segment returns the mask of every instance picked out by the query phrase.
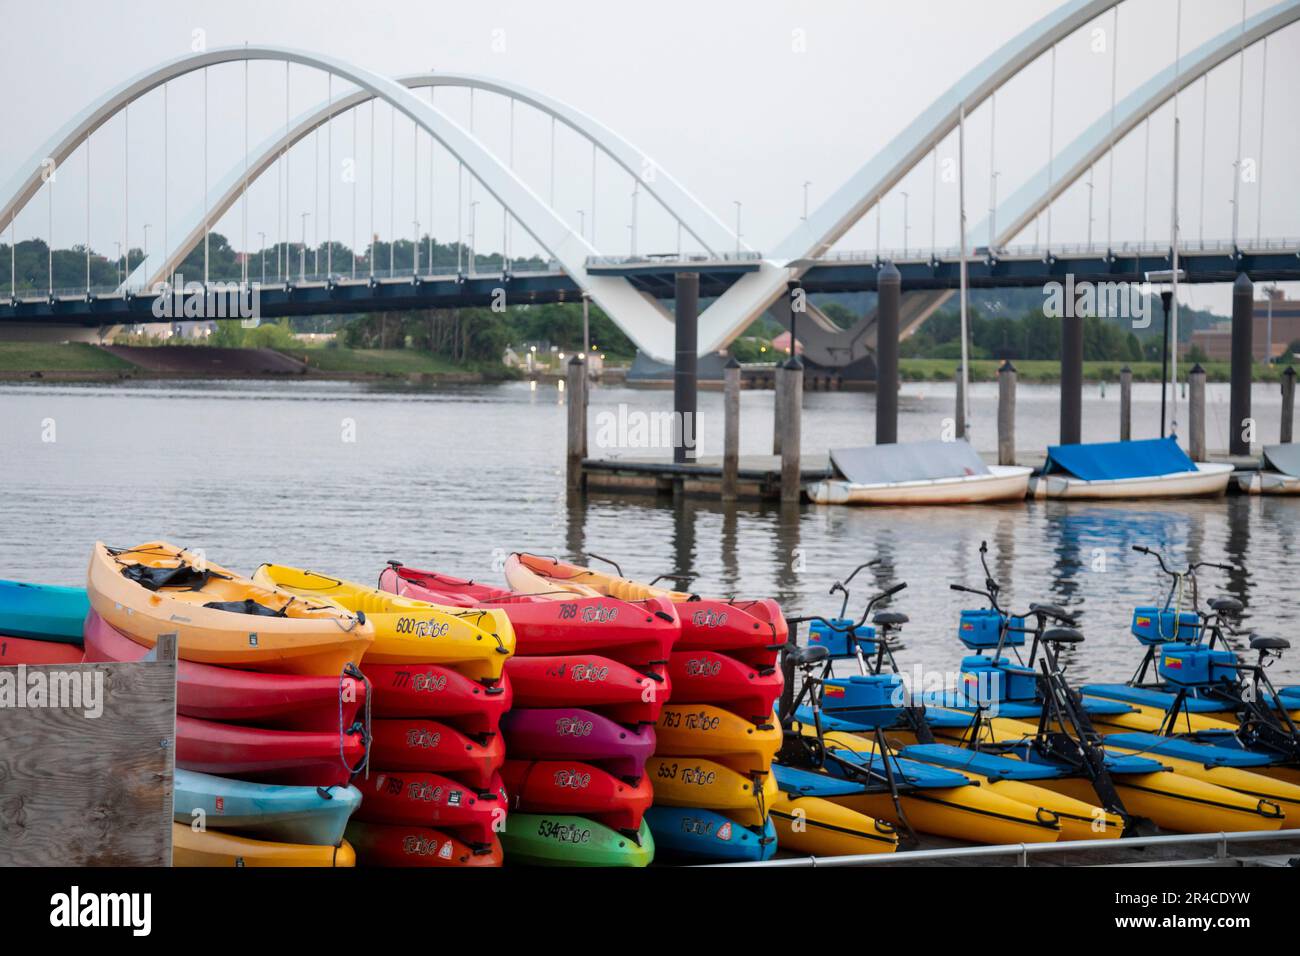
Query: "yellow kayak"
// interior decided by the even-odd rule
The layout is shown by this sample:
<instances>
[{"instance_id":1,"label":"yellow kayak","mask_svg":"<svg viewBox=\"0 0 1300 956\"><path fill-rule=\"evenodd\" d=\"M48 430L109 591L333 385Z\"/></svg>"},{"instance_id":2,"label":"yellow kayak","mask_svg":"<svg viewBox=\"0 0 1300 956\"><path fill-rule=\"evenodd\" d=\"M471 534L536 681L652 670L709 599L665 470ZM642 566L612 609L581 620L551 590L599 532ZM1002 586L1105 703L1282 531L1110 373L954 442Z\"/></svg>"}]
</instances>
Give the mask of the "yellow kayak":
<instances>
[{"instance_id":1,"label":"yellow kayak","mask_svg":"<svg viewBox=\"0 0 1300 956\"><path fill-rule=\"evenodd\" d=\"M761 783L722 764L706 758L684 758L656 756L647 761L646 772L654 791L654 802L661 805L720 810L745 826L761 826L767 818L769 808L780 791L772 774L763 774Z\"/></svg>"},{"instance_id":2,"label":"yellow kayak","mask_svg":"<svg viewBox=\"0 0 1300 956\"><path fill-rule=\"evenodd\" d=\"M182 867L355 867L355 853L346 839L337 846L296 845L251 839L216 830L196 831L188 824L173 823L173 866Z\"/></svg>"},{"instance_id":3,"label":"yellow kayak","mask_svg":"<svg viewBox=\"0 0 1300 956\"><path fill-rule=\"evenodd\" d=\"M915 830L952 839L989 844L1053 842L1059 839L1062 831L1055 813L1045 807L1026 804L975 784L967 786L922 789L899 795L899 803L907 820ZM832 802L897 826L902 823L891 795L886 792L878 794L853 794L829 797ZM874 753L874 747L863 738L850 734L834 732L825 734L826 746L861 753Z\"/></svg>"},{"instance_id":4,"label":"yellow kayak","mask_svg":"<svg viewBox=\"0 0 1300 956\"><path fill-rule=\"evenodd\" d=\"M707 757L743 775L770 772L773 759L782 744L782 731L773 724L757 725L720 707L703 704L684 704L674 705L670 703L663 708L656 726L656 754L684 757Z\"/></svg>"},{"instance_id":5,"label":"yellow kayak","mask_svg":"<svg viewBox=\"0 0 1300 956\"><path fill-rule=\"evenodd\" d=\"M431 663L451 666L473 680L499 680L505 663L515 650L515 633L505 611L446 607L405 597L309 571L265 563L254 574L255 583L319 601L327 601L355 613L363 613L374 632L374 642L365 655L368 664L402 664Z\"/></svg>"},{"instance_id":6,"label":"yellow kayak","mask_svg":"<svg viewBox=\"0 0 1300 956\"><path fill-rule=\"evenodd\" d=\"M373 628L333 602L308 600L257 583L206 560L203 555L162 542L151 542L128 549L111 549L97 541L92 552L87 579L88 600L96 613L109 624L142 646L153 647L162 634L179 634L179 658L189 661L268 672L338 676L346 666L359 664L373 640Z\"/></svg>"},{"instance_id":7,"label":"yellow kayak","mask_svg":"<svg viewBox=\"0 0 1300 956\"><path fill-rule=\"evenodd\" d=\"M793 795L780 791L768 808L778 835L778 848L815 856L836 856L895 852L898 844L898 834L892 825L819 797Z\"/></svg>"},{"instance_id":8,"label":"yellow kayak","mask_svg":"<svg viewBox=\"0 0 1300 956\"><path fill-rule=\"evenodd\" d=\"M1142 732L1155 733L1161 728L1168 716L1166 711L1157 707L1125 701L1135 712L1115 715L1089 715L1090 722L1098 733ZM1175 733L1185 733L1216 730L1233 731L1237 724L1220 714L1209 714L1184 712L1179 718Z\"/></svg>"}]
</instances>

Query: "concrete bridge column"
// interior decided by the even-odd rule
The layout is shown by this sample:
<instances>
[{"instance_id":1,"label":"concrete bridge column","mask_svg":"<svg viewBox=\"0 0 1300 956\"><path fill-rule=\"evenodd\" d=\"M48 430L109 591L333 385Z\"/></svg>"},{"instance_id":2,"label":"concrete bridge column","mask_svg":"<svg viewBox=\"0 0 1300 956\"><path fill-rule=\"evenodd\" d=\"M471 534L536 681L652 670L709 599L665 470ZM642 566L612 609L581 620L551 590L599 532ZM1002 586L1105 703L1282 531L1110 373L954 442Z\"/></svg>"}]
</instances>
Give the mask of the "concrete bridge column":
<instances>
[{"instance_id":1,"label":"concrete bridge column","mask_svg":"<svg viewBox=\"0 0 1300 956\"><path fill-rule=\"evenodd\" d=\"M697 351L698 343L699 277L697 273L678 272L675 278L675 354L674 377L674 411L679 433L674 448L674 463L694 462L697 455L697 420L698 366Z\"/></svg>"}]
</instances>

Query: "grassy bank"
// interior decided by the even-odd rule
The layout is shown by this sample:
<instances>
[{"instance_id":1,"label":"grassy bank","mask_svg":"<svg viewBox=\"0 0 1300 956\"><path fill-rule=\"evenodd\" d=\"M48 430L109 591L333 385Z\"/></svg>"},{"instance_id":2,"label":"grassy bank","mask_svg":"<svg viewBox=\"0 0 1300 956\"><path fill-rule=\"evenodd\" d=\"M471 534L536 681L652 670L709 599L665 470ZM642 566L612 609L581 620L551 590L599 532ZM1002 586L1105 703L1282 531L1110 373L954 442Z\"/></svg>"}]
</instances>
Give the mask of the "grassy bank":
<instances>
[{"instance_id":1,"label":"grassy bank","mask_svg":"<svg viewBox=\"0 0 1300 956\"><path fill-rule=\"evenodd\" d=\"M900 377L905 381L950 381L956 378L958 364L950 360L906 358L900 360ZM1019 381L1035 383L1053 383L1059 381L1060 366L1057 360L1013 360ZM1124 363L1117 361L1089 361L1084 363L1084 376L1087 381L1118 382ZM1159 362L1127 362L1132 371L1134 381L1157 382L1161 381L1161 366ZM974 360L969 364L972 381L994 381L1001 362L996 360ZM1228 382L1230 378L1228 362L1203 363L1209 382ZM1286 366L1255 364L1253 376L1254 381L1277 381ZM1179 361L1179 377L1183 380L1192 363Z\"/></svg>"},{"instance_id":2,"label":"grassy bank","mask_svg":"<svg viewBox=\"0 0 1300 956\"><path fill-rule=\"evenodd\" d=\"M456 363L439 356L411 349L362 349L313 347L297 349L278 349L283 353L304 362L313 370L333 375L385 376L396 377L422 374L433 375L481 375L490 379L503 379L512 377L510 370L496 363Z\"/></svg>"},{"instance_id":3,"label":"grassy bank","mask_svg":"<svg viewBox=\"0 0 1300 956\"><path fill-rule=\"evenodd\" d=\"M0 373L70 372L107 373L128 371L134 368L131 364L90 344L84 343L6 342L0 342Z\"/></svg>"}]
</instances>

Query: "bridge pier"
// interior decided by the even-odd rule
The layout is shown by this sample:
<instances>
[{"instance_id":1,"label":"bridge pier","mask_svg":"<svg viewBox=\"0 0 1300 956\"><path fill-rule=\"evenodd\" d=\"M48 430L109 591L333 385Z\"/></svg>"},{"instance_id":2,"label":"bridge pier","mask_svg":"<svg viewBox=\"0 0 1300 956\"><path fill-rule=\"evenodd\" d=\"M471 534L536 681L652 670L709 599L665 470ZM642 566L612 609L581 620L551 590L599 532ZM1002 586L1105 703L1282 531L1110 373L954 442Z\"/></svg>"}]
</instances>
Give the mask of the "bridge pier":
<instances>
[{"instance_id":1,"label":"bridge pier","mask_svg":"<svg viewBox=\"0 0 1300 956\"><path fill-rule=\"evenodd\" d=\"M1083 318L1070 314L1075 311L1072 303L1067 303L1061 321L1060 422L1060 444L1079 444L1081 439L1082 388L1083 384Z\"/></svg>"},{"instance_id":2,"label":"bridge pier","mask_svg":"<svg viewBox=\"0 0 1300 956\"><path fill-rule=\"evenodd\" d=\"M739 443L740 419L741 365L733 354L724 367L724 434L721 491L722 501L733 501L737 499L739 482Z\"/></svg>"},{"instance_id":3,"label":"bridge pier","mask_svg":"<svg viewBox=\"0 0 1300 956\"><path fill-rule=\"evenodd\" d=\"M1243 272L1238 274L1233 286L1231 333L1230 388L1230 422L1229 455L1250 455L1250 442L1247 436L1248 421L1251 417L1251 398L1250 393L1253 358L1253 284L1247 275Z\"/></svg>"},{"instance_id":4,"label":"bridge pier","mask_svg":"<svg viewBox=\"0 0 1300 956\"><path fill-rule=\"evenodd\" d=\"M675 278L675 353L674 376L674 417L677 427L674 446L674 463L694 462L697 456L698 346L699 273L677 272Z\"/></svg>"},{"instance_id":5,"label":"bridge pier","mask_svg":"<svg viewBox=\"0 0 1300 956\"><path fill-rule=\"evenodd\" d=\"M877 336L876 445L897 443L899 356L899 320L901 285L901 275L892 262L887 262L878 273Z\"/></svg>"}]
</instances>

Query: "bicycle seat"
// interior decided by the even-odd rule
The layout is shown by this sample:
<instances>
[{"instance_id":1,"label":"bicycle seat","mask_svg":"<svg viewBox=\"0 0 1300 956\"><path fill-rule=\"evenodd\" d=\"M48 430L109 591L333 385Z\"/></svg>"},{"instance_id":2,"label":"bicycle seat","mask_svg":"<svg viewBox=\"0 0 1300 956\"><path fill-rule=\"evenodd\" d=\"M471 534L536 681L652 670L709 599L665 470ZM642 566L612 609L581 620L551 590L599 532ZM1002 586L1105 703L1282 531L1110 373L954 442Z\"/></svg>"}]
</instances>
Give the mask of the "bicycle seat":
<instances>
[{"instance_id":1,"label":"bicycle seat","mask_svg":"<svg viewBox=\"0 0 1300 956\"><path fill-rule=\"evenodd\" d=\"M1085 638L1081 631L1075 628L1065 627L1047 629L1041 637L1044 642L1059 644L1073 644L1082 642Z\"/></svg>"},{"instance_id":2,"label":"bicycle seat","mask_svg":"<svg viewBox=\"0 0 1300 956\"><path fill-rule=\"evenodd\" d=\"M1244 607L1241 601L1235 598L1224 596L1210 599L1208 603L1210 608L1219 613L1238 613L1242 611Z\"/></svg>"},{"instance_id":3,"label":"bicycle seat","mask_svg":"<svg viewBox=\"0 0 1300 956\"><path fill-rule=\"evenodd\" d=\"M1065 621L1074 621L1074 616L1063 608L1055 604L1039 603L1030 603L1029 608L1030 612Z\"/></svg>"},{"instance_id":4,"label":"bicycle seat","mask_svg":"<svg viewBox=\"0 0 1300 956\"><path fill-rule=\"evenodd\" d=\"M796 666L805 666L825 660L830 656L830 650L827 646L818 644L803 646L793 646L787 652L789 660Z\"/></svg>"},{"instance_id":5,"label":"bicycle seat","mask_svg":"<svg viewBox=\"0 0 1300 956\"><path fill-rule=\"evenodd\" d=\"M890 626L906 624L910 621L908 615L902 612L890 611L881 611L875 613L872 618L873 624L885 626Z\"/></svg>"},{"instance_id":6,"label":"bicycle seat","mask_svg":"<svg viewBox=\"0 0 1300 956\"><path fill-rule=\"evenodd\" d=\"M1257 650L1281 650L1291 647L1289 640L1282 638L1256 635L1250 638L1250 648Z\"/></svg>"}]
</instances>

